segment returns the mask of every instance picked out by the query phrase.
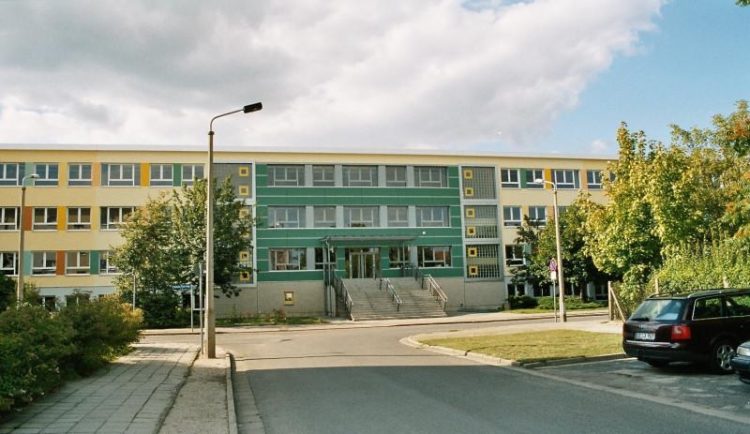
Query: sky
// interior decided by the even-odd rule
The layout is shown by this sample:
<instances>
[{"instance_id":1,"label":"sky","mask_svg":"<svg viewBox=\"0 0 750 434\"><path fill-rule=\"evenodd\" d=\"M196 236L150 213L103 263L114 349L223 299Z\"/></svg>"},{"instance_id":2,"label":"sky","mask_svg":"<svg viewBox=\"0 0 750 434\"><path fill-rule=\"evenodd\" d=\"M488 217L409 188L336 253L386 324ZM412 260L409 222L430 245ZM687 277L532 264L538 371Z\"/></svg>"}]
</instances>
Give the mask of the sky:
<instances>
[{"instance_id":1,"label":"sky","mask_svg":"<svg viewBox=\"0 0 750 434\"><path fill-rule=\"evenodd\" d=\"M151 145L169 147L206 144L211 117L262 100L263 111L218 119L214 124L216 147L382 151L411 149L425 151L599 155L616 154L615 132L622 120L656 140L669 141L669 125L709 127L712 114L731 112L739 99L750 99L750 56L745 44L750 38L750 8L739 8L730 0L217 0L0 0L0 143L21 144Z\"/></svg>"}]
</instances>

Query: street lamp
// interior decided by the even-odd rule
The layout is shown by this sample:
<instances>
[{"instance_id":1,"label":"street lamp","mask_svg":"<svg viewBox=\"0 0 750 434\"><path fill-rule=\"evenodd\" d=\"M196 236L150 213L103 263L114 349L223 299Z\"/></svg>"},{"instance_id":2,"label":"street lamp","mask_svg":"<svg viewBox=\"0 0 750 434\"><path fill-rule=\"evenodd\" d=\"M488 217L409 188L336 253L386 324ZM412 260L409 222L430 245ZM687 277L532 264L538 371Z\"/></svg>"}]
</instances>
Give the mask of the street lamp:
<instances>
[{"instance_id":1,"label":"street lamp","mask_svg":"<svg viewBox=\"0 0 750 434\"><path fill-rule=\"evenodd\" d=\"M18 306L22 303L24 294L24 278L23 274L24 270L24 243L25 233L23 225L24 219L25 198L26 190L26 179L38 179L39 175L35 173L23 177L21 181L21 193L19 219L19 250L17 288L16 294Z\"/></svg>"},{"instance_id":2,"label":"street lamp","mask_svg":"<svg viewBox=\"0 0 750 434\"><path fill-rule=\"evenodd\" d=\"M207 174L206 237L206 311L206 342L204 348L204 357L211 359L216 357L215 318L214 295L214 214L213 157L213 139L214 135L213 126L213 122L219 118L241 112L248 113L259 111L262 109L262 102L257 102L245 106L241 109L235 110L215 116L210 120Z\"/></svg>"},{"instance_id":3,"label":"street lamp","mask_svg":"<svg viewBox=\"0 0 750 434\"><path fill-rule=\"evenodd\" d=\"M542 185L547 184L552 186L555 226L556 242L557 264L557 269L560 293L560 299L559 303L560 309L561 321L566 322L567 318L564 301L564 281L563 264L561 254L560 233L559 216L557 194L557 185L553 182L540 179L535 179L533 183Z\"/></svg>"}]
</instances>

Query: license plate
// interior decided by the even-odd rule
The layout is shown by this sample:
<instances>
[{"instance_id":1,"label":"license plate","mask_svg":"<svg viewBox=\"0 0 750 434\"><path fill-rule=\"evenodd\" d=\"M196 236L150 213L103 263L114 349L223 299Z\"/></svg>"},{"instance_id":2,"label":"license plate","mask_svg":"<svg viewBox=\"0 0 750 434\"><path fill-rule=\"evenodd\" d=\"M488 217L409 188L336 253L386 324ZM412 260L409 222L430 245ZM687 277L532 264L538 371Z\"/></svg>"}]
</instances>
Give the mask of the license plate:
<instances>
[{"instance_id":1,"label":"license plate","mask_svg":"<svg viewBox=\"0 0 750 434\"><path fill-rule=\"evenodd\" d=\"M651 332L635 332L635 339L638 340L649 341L653 341L655 338L655 333Z\"/></svg>"}]
</instances>

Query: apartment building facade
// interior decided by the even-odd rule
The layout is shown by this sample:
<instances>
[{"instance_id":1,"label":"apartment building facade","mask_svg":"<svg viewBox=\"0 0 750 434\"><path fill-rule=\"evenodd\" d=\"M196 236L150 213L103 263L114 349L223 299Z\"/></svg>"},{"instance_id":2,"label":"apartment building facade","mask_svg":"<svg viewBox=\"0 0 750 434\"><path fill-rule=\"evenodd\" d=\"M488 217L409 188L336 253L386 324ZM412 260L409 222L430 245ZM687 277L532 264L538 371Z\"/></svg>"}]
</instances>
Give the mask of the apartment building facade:
<instances>
[{"instance_id":1,"label":"apartment building facade","mask_svg":"<svg viewBox=\"0 0 750 434\"><path fill-rule=\"evenodd\" d=\"M553 214L551 189L535 182L540 179L556 183L561 207L573 201L580 190L589 191L595 201L604 202L601 179L607 158L564 156L528 156L433 153L325 152L228 149L215 152L215 172L218 179L229 177L245 212L256 216L254 235L238 259L253 269L236 276L240 296L217 300L217 315L248 314L282 309L291 314L327 314L331 310L330 293L326 287L332 276L356 279L402 276L406 270L418 268L434 277L448 297L447 310L494 309L504 304L509 293L533 293L533 289L511 284L511 268L523 263L522 248L513 243L524 214L545 224ZM131 146L26 146L0 145L0 272L14 276L23 271L26 281L34 283L48 303L63 303L66 296L77 290L95 296L113 292L112 278L119 272L110 259L112 249L121 242L119 228L133 211L149 199L205 176L206 150L201 148L165 149ZM25 229L24 270L18 270L20 228ZM20 185L25 177L27 188L23 223L20 219Z\"/></svg>"}]
</instances>

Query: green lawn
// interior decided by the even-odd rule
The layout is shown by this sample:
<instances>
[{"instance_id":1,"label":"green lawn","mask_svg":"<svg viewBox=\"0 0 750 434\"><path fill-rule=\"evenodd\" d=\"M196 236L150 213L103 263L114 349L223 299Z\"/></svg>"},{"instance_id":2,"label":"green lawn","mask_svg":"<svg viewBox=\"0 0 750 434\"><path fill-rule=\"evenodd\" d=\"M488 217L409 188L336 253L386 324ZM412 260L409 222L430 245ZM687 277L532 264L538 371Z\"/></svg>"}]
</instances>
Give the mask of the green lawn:
<instances>
[{"instance_id":1,"label":"green lawn","mask_svg":"<svg viewBox=\"0 0 750 434\"><path fill-rule=\"evenodd\" d=\"M589 332L574 330L552 330L533 332L453 338L430 339L422 340L423 344L446 347L459 350L473 352L525 363L581 357L588 357L622 353L621 338L619 334Z\"/></svg>"}]
</instances>

